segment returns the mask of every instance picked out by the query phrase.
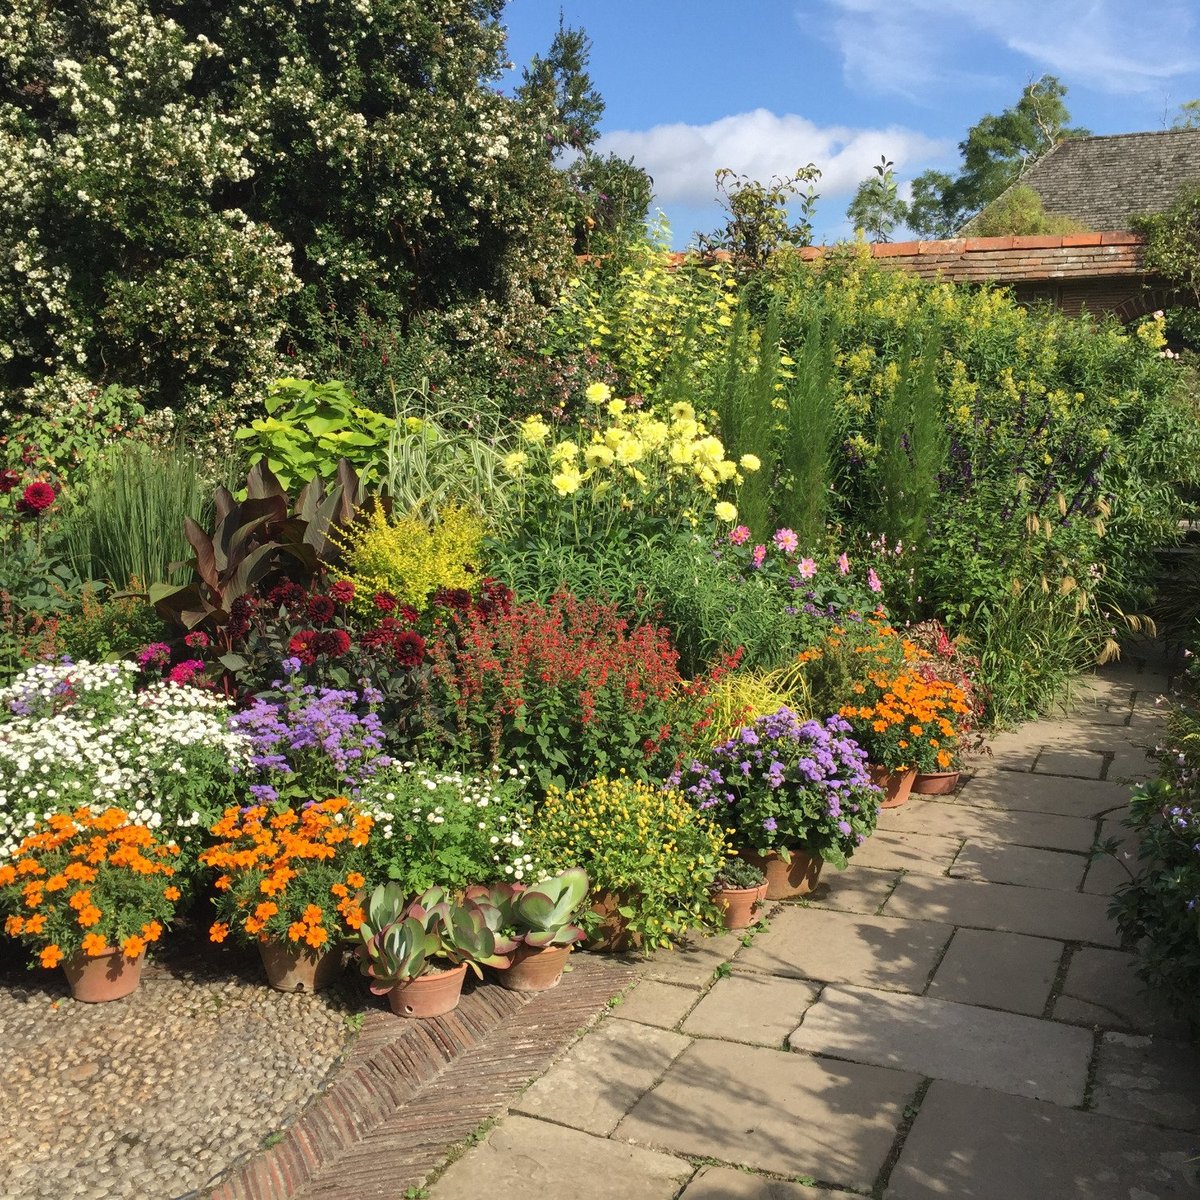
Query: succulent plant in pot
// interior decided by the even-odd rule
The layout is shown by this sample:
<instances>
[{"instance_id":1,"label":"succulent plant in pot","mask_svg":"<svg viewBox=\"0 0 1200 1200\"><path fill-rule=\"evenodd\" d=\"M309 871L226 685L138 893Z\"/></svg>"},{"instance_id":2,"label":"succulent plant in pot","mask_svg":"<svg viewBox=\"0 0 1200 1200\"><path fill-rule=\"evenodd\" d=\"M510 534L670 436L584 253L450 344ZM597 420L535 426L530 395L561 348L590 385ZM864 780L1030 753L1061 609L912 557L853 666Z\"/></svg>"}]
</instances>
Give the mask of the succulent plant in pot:
<instances>
[{"instance_id":1,"label":"succulent plant in pot","mask_svg":"<svg viewBox=\"0 0 1200 1200\"><path fill-rule=\"evenodd\" d=\"M468 966L480 976L482 965L502 965L508 961L498 946L485 909L470 899L457 903L441 888L431 888L409 904L401 886L393 882L374 889L359 933L362 943L358 950L362 970L374 994L386 994L394 1012L405 1017L428 1017L440 1015L456 1008Z\"/></svg>"},{"instance_id":2,"label":"succulent plant in pot","mask_svg":"<svg viewBox=\"0 0 1200 1200\"><path fill-rule=\"evenodd\" d=\"M759 867L741 858L731 858L719 871L714 882L713 900L724 913L724 924L727 929L746 929L755 922L767 892L766 876Z\"/></svg>"},{"instance_id":3,"label":"succulent plant in pot","mask_svg":"<svg viewBox=\"0 0 1200 1200\"><path fill-rule=\"evenodd\" d=\"M496 953L505 955L504 963L498 967L500 984L511 990L540 991L555 986L560 980L573 945L585 938L585 931L573 922L588 897L589 881L586 872L577 866L531 887L516 883L499 883L491 886L468 889L466 899L476 903L485 914L496 938Z\"/></svg>"}]
</instances>

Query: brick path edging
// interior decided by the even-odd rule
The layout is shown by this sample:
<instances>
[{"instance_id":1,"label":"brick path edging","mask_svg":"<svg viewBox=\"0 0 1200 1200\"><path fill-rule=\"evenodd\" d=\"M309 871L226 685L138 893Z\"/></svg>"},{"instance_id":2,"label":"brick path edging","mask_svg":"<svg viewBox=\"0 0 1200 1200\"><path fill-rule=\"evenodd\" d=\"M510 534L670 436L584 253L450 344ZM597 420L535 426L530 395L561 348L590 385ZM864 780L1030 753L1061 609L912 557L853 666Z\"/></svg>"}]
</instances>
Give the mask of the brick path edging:
<instances>
[{"instance_id":1,"label":"brick path edging","mask_svg":"<svg viewBox=\"0 0 1200 1200\"><path fill-rule=\"evenodd\" d=\"M370 1012L342 1067L276 1144L228 1172L211 1193L211 1200L358 1200L395 1197L419 1185L444 1160L450 1147L505 1110L508 1103L600 1014L608 1000L637 978L637 965L619 959L580 954L572 956L573 970L551 991L534 994L513 993L495 985L475 988L452 1013L429 1021L406 1020L378 1010Z\"/></svg>"}]
</instances>

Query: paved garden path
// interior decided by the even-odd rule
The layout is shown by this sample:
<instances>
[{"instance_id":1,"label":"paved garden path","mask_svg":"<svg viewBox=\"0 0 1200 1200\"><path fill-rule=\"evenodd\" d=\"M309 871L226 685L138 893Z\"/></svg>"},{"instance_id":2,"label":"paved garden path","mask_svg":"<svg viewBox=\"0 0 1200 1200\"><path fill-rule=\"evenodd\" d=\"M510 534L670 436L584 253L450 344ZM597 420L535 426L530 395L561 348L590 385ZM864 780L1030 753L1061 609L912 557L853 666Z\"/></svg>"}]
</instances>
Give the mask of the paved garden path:
<instances>
[{"instance_id":1,"label":"paved garden path","mask_svg":"<svg viewBox=\"0 0 1200 1200\"><path fill-rule=\"evenodd\" d=\"M1008 1200L1140 1200L1200 1194L1200 1062L1181 1029L1145 998L1105 911L1122 870L1113 860L1088 863L1095 840L1119 835L1130 780L1151 777L1144 747L1154 745L1162 715L1153 703L1167 682L1146 663L1131 662L1102 674L1068 716L1033 723L993 741L994 756L953 798L916 800L883 815L878 832L843 875L830 871L811 902L774 905L767 929L744 941L730 934L658 956L639 971L638 981L430 1185L430 1200L672 1200L800 1200L855 1195L907 1200L942 1197Z\"/></svg>"}]
</instances>

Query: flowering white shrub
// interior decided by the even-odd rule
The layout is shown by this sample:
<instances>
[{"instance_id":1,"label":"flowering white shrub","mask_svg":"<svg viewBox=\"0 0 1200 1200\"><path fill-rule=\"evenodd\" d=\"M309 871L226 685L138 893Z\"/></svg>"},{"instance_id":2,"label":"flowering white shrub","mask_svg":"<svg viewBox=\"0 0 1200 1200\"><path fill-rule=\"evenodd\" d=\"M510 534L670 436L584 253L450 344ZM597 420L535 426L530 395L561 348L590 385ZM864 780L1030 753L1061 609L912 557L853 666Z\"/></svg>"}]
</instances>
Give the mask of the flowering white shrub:
<instances>
[{"instance_id":1,"label":"flowering white shrub","mask_svg":"<svg viewBox=\"0 0 1200 1200\"><path fill-rule=\"evenodd\" d=\"M436 884L454 889L500 881L533 881L541 876L525 842L532 818L532 807L525 797L529 779L515 768L494 767L489 774L468 774L405 763L380 771L364 789L360 804L376 821L370 842L379 877L396 880L414 894Z\"/></svg>"},{"instance_id":2,"label":"flowering white shrub","mask_svg":"<svg viewBox=\"0 0 1200 1200\"><path fill-rule=\"evenodd\" d=\"M138 693L133 687L138 670L132 663L77 663L33 665L0 693L0 859L8 857L35 823L56 811L70 811L84 805L100 808L116 805L131 812L134 822L154 828L192 850L228 801L235 797L234 769L249 762L249 739L229 727L230 705L220 696L188 686L163 682Z\"/></svg>"},{"instance_id":3,"label":"flowering white shrub","mask_svg":"<svg viewBox=\"0 0 1200 1200\"><path fill-rule=\"evenodd\" d=\"M0 397L25 407L110 381L139 388L150 407L198 405L253 395L292 353L300 358L357 315L396 323L412 312L441 312L461 332L483 311L486 337L496 316L523 306L557 277L569 254L566 184L552 166L537 109L493 90L506 61L501 0L268 0L255 4L194 5L167 0L9 0L0 36Z\"/></svg>"}]
</instances>

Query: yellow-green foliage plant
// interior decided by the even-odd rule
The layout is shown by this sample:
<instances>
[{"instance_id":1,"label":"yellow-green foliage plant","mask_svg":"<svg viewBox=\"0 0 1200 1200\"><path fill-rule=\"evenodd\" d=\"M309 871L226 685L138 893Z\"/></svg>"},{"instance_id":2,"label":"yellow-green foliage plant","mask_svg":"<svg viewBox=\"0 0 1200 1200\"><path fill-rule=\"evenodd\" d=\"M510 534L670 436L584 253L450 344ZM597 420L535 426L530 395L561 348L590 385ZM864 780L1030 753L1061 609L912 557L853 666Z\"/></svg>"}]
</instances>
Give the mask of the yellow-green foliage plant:
<instances>
[{"instance_id":1,"label":"yellow-green foliage plant","mask_svg":"<svg viewBox=\"0 0 1200 1200\"><path fill-rule=\"evenodd\" d=\"M424 608L431 594L438 588L472 590L478 583L485 528L480 517L467 508L453 502L438 512L436 522L417 516L391 517L386 506L377 500L366 507L352 527L330 535L344 555L345 567L344 577L355 583L355 606L369 608L375 595L382 592L418 609Z\"/></svg>"},{"instance_id":2,"label":"yellow-green foliage plant","mask_svg":"<svg viewBox=\"0 0 1200 1200\"><path fill-rule=\"evenodd\" d=\"M659 397L664 376L670 376L671 399L684 399L722 359L738 305L738 286L730 263L682 259L669 251L669 231L660 227L655 238L632 250L613 273L603 260L585 263L560 303L555 322L555 338L596 354L617 370L625 394Z\"/></svg>"},{"instance_id":3,"label":"yellow-green foliage plant","mask_svg":"<svg viewBox=\"0 0 1200 1200\"><path fill-rule=\"evenodd\" d=\"M667 946L689 930L713 924L718 916L709 894L718 873L732 853L727 839L731 832L698 811L681 791L622 776L594 779L582 787L564 792L551 787L537 815L529 841L531 857L550 872L581 865L589 874L592 901L608 902L611 916L619 916L629 944L647 950ZM582 914L581 924L593 938L598 934L602 916L593 911ZM607 946L623 945L610 931L605 939Z\"/></svg>"},{"instance_id":4,"label":"yellow-green foliage plant","mask_svg":"<svg viewBox=\"0 0 1200 1200\"><path fill-rule=\"evenodd\" d=\"M781 671L734 671L724 674L710 686L706 701L706 712L709 722L704 732L704 741L709 749L725 741L760 717L772 714L787 706L797 712L798 690L788 685Z\"/></svg>"}]
</instances>

